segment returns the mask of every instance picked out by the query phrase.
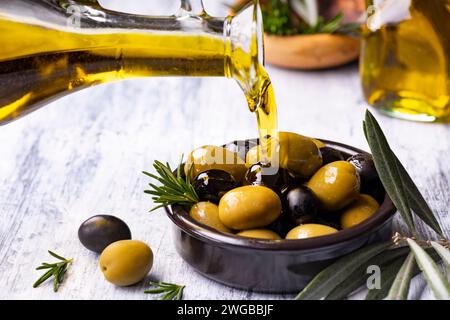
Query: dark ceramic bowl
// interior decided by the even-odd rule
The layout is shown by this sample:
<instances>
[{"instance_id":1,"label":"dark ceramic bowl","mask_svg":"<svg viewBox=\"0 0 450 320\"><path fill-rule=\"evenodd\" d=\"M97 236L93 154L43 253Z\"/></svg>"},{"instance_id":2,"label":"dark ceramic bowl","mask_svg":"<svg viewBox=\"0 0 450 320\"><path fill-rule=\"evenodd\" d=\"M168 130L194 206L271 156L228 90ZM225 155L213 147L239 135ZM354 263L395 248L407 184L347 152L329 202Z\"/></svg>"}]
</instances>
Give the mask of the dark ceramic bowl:
<instances>
[{"instance_id":1,"label":"dark ceramic bowl","mask_svg":"<svg viewBox=\"0 0 450 320\"><path fill-rule=\"evenodd\" d=\"M273 241L269 240L244 238L220 232L200 224L191 218L186 210L178 206L166 207L167 214L173 223L174 239L176 249L183 259L197 271L206 277L232 287L259 292L276 293L297 293L319 272L338 258L355 250L365 245L389 239L392 235L391 227L396 208L386 194L384 200L379 209L372 217L354 227L329 235L306 239ZM336 149L348 156L365 152L356 148L331 141L321 140L328 146Z\"/></svg>"}]
</instances>

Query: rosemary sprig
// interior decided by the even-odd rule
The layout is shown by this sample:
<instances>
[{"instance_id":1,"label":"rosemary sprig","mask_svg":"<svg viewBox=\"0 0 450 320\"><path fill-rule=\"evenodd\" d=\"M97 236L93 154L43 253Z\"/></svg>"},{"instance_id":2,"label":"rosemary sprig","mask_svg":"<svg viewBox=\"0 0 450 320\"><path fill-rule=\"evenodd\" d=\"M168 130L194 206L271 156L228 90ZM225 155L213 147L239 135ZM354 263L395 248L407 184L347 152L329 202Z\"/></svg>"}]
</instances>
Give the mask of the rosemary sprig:
<instances>
[{"instance_id":1,"label":"rosemary sprig","mask_svg":"<svg viewBox=\"0 0 450 320\"><path fill-rule=\"evenodd\" d=\"M67 259L49 250L48 251L49 254L60 261L55 263L49 263L43 262L40 266L35 269L38 270L47 270L33 285L33 289L39 286L48 279L53 276L53 288L54 292L57 292L64 279L64 278L69 266L73 261L73 259Z\"/></svg>"},{"instance_id":2,"label":"rosemary sprig","mask_svg":"<svg viewBox=\"0 0 450 320\"><path fill-rule=\"evenodd\" d=\"M183 296L183 292L185 287L184 285L179 285L163 282L151 282L150 280L150 285L155 288L146 290L145 289L144 293L149 294L160 294L164 293L165 294L161 296L160 300L182 300Z\"/></svg>"},{"instance_id":3,"label":"rosemary sprig","mask_svg":"<svg viewBox=\"0 0 450 320\"><path fill-rule=\"evenodd\" d=\"M183 161L183 156L177 169L176 175L174 175L169 163L163 164L162 162L155 160L153 166L156 171L156 175L145 171L143 173L161 183L161 187L149 182L150 190L145 190L144 192L153 196L152 198L155 203L159 204L151 209L150 212L162 207L175 204L185 206L191 206L199 201L199 198L195 190L190 181L190 172L183 178L181 173L181 169ZM192 170L192 166L190 170Z\"/></svg>"}]
</instances>

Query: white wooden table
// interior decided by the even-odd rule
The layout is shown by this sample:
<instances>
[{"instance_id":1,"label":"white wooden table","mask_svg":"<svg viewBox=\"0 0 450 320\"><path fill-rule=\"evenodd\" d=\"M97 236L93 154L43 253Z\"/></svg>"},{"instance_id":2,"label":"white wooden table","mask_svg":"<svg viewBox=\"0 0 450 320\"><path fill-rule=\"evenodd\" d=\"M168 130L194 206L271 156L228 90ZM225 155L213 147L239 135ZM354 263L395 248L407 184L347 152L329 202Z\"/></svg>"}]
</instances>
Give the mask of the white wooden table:
<instances>
[{"instance_id":1,"label":"white wooden table","mask_svg":"<svg viewBox=\"0 0 450 320\"><path fill-rule=\"evenodd\" d=\"M0 128L0 299L154 299L144 294L145 283L127 288L114 287L104 280L97 263L97 256L83 248L77 239L77 229L81 222L95 214L114 214L129 223L134 238L147 242L154 250L155 262L149 278L186 285L185 299L290 299L290 296L256 294L229 288L206 279L194 272L177 254L171 241L171 223L162 209L150 214L151 200L143 192L148 180L140 171L150 169L154 159L176 163L181 153L204 144L219 144L232 140L256 136L256 120L247 109L243 95L234 81L216 78L154 78L128 81L96 87L63 98L20 120ZM318 72L302 72L268 68L276 90L280 129L343 142L367 149L361 126L365 109L356 64L338 69ZM442 124L425 124L401 121L376 114L394 149L413 177L449 235L450 127ZM47 259L47 248L76 260L58 294L53 292L49 283L35 290L31 286L40 273L33 269ZM146 2L147 7L140 1L105 1L105 5L137 12L151 13L156 1ZM416 279L413 286L411 298L431 298L430 291L424 290L424 280ZM212 1L205 1L214 14L224 13ZM167 11L176 4L167 1ZM419 228L426 237L427 229Z\"/></svg>"}]
</instances>

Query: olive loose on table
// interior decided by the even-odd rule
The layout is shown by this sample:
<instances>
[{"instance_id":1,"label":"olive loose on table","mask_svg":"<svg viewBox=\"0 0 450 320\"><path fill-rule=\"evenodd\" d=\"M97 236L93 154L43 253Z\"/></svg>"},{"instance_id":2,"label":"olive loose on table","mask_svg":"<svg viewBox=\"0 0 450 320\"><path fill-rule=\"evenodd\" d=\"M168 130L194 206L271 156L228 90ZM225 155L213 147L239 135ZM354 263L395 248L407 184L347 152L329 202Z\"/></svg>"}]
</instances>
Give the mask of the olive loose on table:
<instances>
[{"instance_id":1,"label":"olive loose on table","mask_svg":"<svg viewBox=\"0 0 450 320\"><path fill-rule=\"evenodd\" d=\"M213 169L223 170L231 174L237 183L241 183L244 177L246 170L245 162L239 157L237 153L228 150L222 147L212 146L203 146L192 151L187 158L184 169L186 174L191 173L190 179L193 179L203 172Z\"/></svg>"},{"instance_id":2,"label":"olive loose on table","mask_svg":"<svg viewBox=\"0 0 450 320\"><path fill-rule=\"evenodd\" d=\"M251 229L249 230L245 230L240 232L235 235L239 236L244 237L261 239L276 240L281 240L281 238L278 234L273 231L265 229Z\"/></svg>"},{"instance_id":3,"label":"olive loose on table","mask_svg":"<svg viewBox=\"0 0 450 320\"><path fill-rule=\"evenodd\" d=\"M341 216L341 227L344 229L349 228L358 224L364 221L370 217L379 209L379 205L377 201L372 197L364 194L360 194L354 202L347 208L345 210Z\"/></svg>"},{"instance_id":4,"label":"olive loose on table","mask_svg":"<svg viewBox=\"0 0 450 320\"><path fill-rule=\"evenodd\" d=\"M335 211L343 208L355 200L360 191L360 181L358 173L353 165L345 161L337 161L326 165L319 169L311 178L307 183L307 187L311 189L320 202L322 208L327 211Z\"/></svg>"},{"instance_id":5,"label":"olive loose on table","mask_svg":"<svg viewBox=\"0 0 450 320\"><path fill-rule=\"evenodd\" d=\"M100 268L107 281L119 286L127 286L132 285L140 281L148 274L152 267L153 263L153 253L149 246L140 241L132 240L122 240L110 244L102 253L99 260Z\"/></svg>"},{"instance_id":6,"label":"olive loose on table","mask_svg":"<svg viewBox=\"0 0 450 320\"><path fill-rule=\"evenodd\" d=\"M97 215L88 219L82 223L78 230L78 236L81 243L88 249L97 253L101 253L107 246L116 241L131 239L131 231L125 222L115 216L107 215Z\"/></svg>"},{"instance_id":7,"label":"olive loose on table","mask_svg":"<svg viewBox=\"0 0 450 320\"><path fill-rule=\"evenodd\" d=\"M281 201L277 194L272 190L263 186L244 186L232 190L226 193L221 199L219 203L219 217L222 223L230 229L239 230L243 230L264 227L276 220L280 214L282 208Z\"/></svg>"},{"instance_id":8,"label":"olive loose on table","mask_svg":"<svg viewBox=\"0 0 450 320\"><path fill-rule=\"evenodd\" d=\"M289 185L290 176L285 169L279 168L277 172L272 174L264 174L264 170L265 165L260 162L251 165L246 172L244 180L244 184L249 185L254 185L265 186L279 193L285 188Z\"/></svg>"},{"instance_id":9,"label":"olive loose on table","mask_svg":"<svg viewBox=\"0 0 450 320\"><path fill-rule=\"evenodd\" d=\"M318 148L311 138L308 138L294 133L286 132L279 132L278 139L273 137L269 139L269 144L268 157L272 165L276 167L277 163L281 168L285 169L291 174L298 177L308 178L322 166L322 160L320 152ZM247 168L252 165L261 161L261 146L259 145L249 150L247 154L246 161ZM272 152L272 148L278 151L279 152Z\"/></svg>"},{"instance_id":10,"label":"olive loose on table","mask_svg":"<svg viewBox=\"0 0 450 320\"><path fill-rule=\"evenodd\" d=\"M322 156L323 164L324 165L337 161L341 161L346 159L345 158L344 155L340 151L330 147L321 147L320 150Z\"/></svg>"},{"instance_id":11,"label":"olive loose on table","mask_svg":"<svg viewBox=\"0 0 450 320\"><path fill-rule=\"evenodd\" d=\"M338 230L334 228L325 225L315 224L305 224L297 227L293 229L287 234L286 239L303 239L315 237L322 236L338 232Z\"/></svg>"},{"instance_id":12,"label":"olive loose on table","mask_svg":"<svg viewBox=\"0 0 450 320\"><path fill-rule=\"evenodd\" d=\"M230 232L232 231L222 223L219 218L219 210L217 205L213 203L209 202L199 202L191 207L189 214L193 219L203 224L220 231L225 232Z\"/></svg>"},{"instance_id":13,"label":"olive loose on table","mask_svg":"<svg viewBox=\"0 0 450 320\"><path fill-rule=\"evenodd\" d=\"M203 201L211 201L215 203L218 203L220 199L226 192L239 186L231 174L227 172L222 170L212 169L201 173L195 178L192 184L195 190L199 197Z\"/></svg>"},{"instance_id":14,"label":"olive loose on table","mask_svg":"<svg viewBox=\"0 0 450 320\"><path fill-rule=\"evenodd\" d=\"M284 210L291 221L297 225L306 223L311 221L318 214L319 208L319 203L316 197L312 191L308 187L304 186L300 186L286 191L283 198L284 200Z\"/></svg>"}]
</instances>

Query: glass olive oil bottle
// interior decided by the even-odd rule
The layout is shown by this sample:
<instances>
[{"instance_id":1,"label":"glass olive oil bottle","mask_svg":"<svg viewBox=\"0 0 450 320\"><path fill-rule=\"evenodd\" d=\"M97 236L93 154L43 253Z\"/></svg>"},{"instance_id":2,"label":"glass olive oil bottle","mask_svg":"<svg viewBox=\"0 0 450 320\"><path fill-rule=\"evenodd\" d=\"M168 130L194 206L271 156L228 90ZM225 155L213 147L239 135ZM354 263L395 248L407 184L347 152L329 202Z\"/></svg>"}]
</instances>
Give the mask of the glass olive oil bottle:
<instances>
[{"instance_id":1,"label":"glass olive oil bottle","mask_svg":"<svg viewBox=\"0 0 450 320\"><path fill-rule=\"evenodd\" d=\"M363 32L364 41L360 63L361 76L364 93L367 100L370 104L389 114L402 118L421 121L448 121L450 116L450 0L375 0L370 2L368 9L369 16L367 26Z\"/></svg>"},{"instance_id":2,"label":"glass olive oil bottle","mask_svg":"<svg viewBox=\"0 0 450 320\"><path fill-rule=\"evenodd\" d=\"M240 85L246 97L250 110L256 114L263 155L268 147L268 136L277 137L277 113L271 81L263 66L262 19L259 6L256 0L233 17L215 18L208 15L203 8L202 0L181 0L181 8L177 14L169 17L153 17L127 14L104 9L94 0L18 0L0 2L0 42L2 46L0 53L0 125L10 122L35 110L58 97L95 85L129 78L157 76L216 76L234 78Z\"/></svg>"}]
</instances>

